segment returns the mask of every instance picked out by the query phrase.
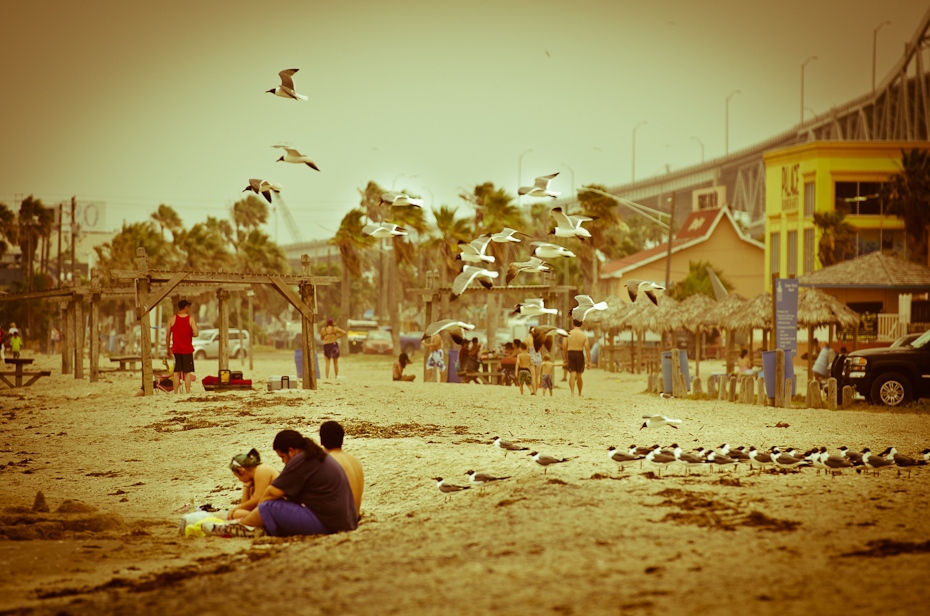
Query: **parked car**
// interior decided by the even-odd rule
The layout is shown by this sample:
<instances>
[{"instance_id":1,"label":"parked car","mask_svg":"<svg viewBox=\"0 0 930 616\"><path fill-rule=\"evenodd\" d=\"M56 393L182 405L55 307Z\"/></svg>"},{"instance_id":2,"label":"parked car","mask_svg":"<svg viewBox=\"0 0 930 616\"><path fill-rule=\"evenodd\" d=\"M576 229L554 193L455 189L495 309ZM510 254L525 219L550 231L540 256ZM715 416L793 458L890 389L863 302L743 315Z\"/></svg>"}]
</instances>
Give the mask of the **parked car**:
<instances>
[{"instance_id":1,"label":"parked car","mask_svg":"<svg viewBox=\"0 0 930 616\"><path fill-rule=\"evenodd\" d=\"M843 381L853 386L858 393L866 397L871 403L889 406L899 406L921 398L930 398L930 329L908 345L893 347L866 349L852 352L846 358L843 370Z\"/></svg>"},{"instance_id":2,"label":"parked car","mask_svg":"<svg viewBox=\"0 0 930 616\"><path fill-rule=\"evenodd\" d=\"M367 336L362 346L363 354L393 354L394 348L391 333L381 330L368 331Z\"/></svg>"},{"instance_id":3,"label":"parked car","mask_svg":"<svg viewBox=\"0 0 930 616\"><path fill-rule=\"evenodd\" d=\"M199 335L193 339L194 355L195 360L215 358L219 358L219 329L208 329L200 331ZM229 356L233 358L238 358L243 357L247 354L247 350L249 346L249 336L248 331L236 329L228 329Z\"/></svg>"},{"instance_id":4,"label":"parked car","mask_svg":"<svg viewBox=\"0 0 930 616\"><path fill-rule=\"evenodd\" d=\"M347 322L347 339L350 353L355 353L362 352L364 343L370 331L379 330L378 322L373 320L359 320L349 319Z\"/></svg>"},{"instance_id":5,"label":"parked car","mask_svg":"<svg viewBox=\"0 0 930 616\"><path fill-rule=\"evenodd\" d=\"M918 333L914 334L908 334L900 337L895 340L889 347L893 348L910 345L913 341L917 339L921 334Z\"/></svg>"},{"instance_id":6,"label":"parked car","mask_svg":"<svg viewBox=\"0 0 930 616\"><path fill-rule=\"evenodd\" d=\"M402 332L400 335L400 342L401 350L409 356L415 351L421 350L422 344L422 338L424 334L421 330L416 332Z\"/></svg>"}]
</instances>

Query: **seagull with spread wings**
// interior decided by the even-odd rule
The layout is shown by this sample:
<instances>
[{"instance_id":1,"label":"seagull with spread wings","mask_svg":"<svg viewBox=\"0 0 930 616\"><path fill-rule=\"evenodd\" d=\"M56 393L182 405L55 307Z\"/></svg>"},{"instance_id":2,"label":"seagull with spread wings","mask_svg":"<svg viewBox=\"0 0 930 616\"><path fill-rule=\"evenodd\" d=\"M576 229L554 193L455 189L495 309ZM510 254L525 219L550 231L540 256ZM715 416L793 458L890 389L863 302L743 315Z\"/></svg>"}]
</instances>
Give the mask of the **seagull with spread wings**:
<instances>
[{"instance_id":1,"label":"seagull with spread wings","mask_svg":"<svg viewBox=\"0 0 930 616\"><path fill-rule=\"evenodd\" d=\"M621 299L627 303L634 303L640 294L644 294L653 304L658 305L658 296L665 291L665 287L653 281L633 280L629 280L626 284L624 289L621 289L620 294Z\"/></svg>"},{"instance_id":2,"label":"seagull with spread wings","mask_svg":"<svg viewBox=\"0 0 930 616\"><path fill-rule=\"evenodd\" d=\"M498 272L475 266L465 265L462 272L454 280L452 286L452 293L450 301L457 299L473 281L477 279L480 284L486 288L490 289L493 285L492 279L498 277Z\"/></svg>"},{"instance_id":3,"label":"seagull with spread wings","mask_svg":"<svg viewBox=\"0 0 930 616\"><path fill-rule=\"evenodd\" d=\"M413 198L403 193L396 193L390 192L381 194L381 205L386 204L397 207L406 206L423 207L424 203L423 199Z\"/></svg>"},{"instance_id":4,"label":"seagull with spread wings","mask_svg":"<svg viewBox=\"0 0 930 616\"><path fill-rule=\"evenodd\" d=\"M301 153L296 149L283 145L275 145L274 148L285 149L285 154L275 162L284 162L298 164L305 164L315 170L320 171L319 167L309 158Z\"/></svg>"},{"instance_id":5,"label":"seagull with spread wings","mask_svg":"<svg viewBox=\"0 0 930 616\"><path fill-rule=\"evenodd\" d=\"M603 301L595 303L591 297L587 295L578 295L574 297L578 304L572 311L572 317L574 321L584 322L586 316L593 310L603 311L608 308L607 302Z\"/></svg>"},{"instance_id":6,"label":"seagull with spread wings","mask_svg":"<svg viewBox=\"0 0 930 616\"><path fill-rule=\"evenodd\" d=\"M396 236L403 236L408 234L404 228L392 223L382 222L377 224L372 223L365 225L362 230L362 235L368 237L373 237L381 239Z\"/></svg>"},{"instance_id":7,"label":"seagull with spread wings","mask_svg":"<svg viewBox=\"0 0 930 616\"><path fill-rule=\"evenodd\" d=\"M297 100L307 101L308 97L304 95L296 93L293 79L293 75L300 69L287 69L279 72L279 76L281 81L281 85L266 91L267 93L271 93L281 97Z\"/></svg>"},{"instance_id":8,"label":"seagull with spread wings","mask_svg":"<svg viewBox=\"0 0 930 616\"><path fill-rule=\"evenodd\" d=\"M427 340L437 333L446 330L457 345L463 344L466 340L464 330L474 330L476 325L455 319L446 319L431 323L425 330L422 340Z\"/></svg>"},{"instance_id":9,"label":"seagull with spread wings","mask_svg":"<svg viewBox=\"0 0 930 616\"><path fill-rule=\"evenodd\" d=\"M461 251L456 257L456 260L472 263L480 263L484 262L491 263L495 262L495 256L486 254L487 248L492 238L489 235L485 234L467 243L461 240L457 243Z\"/></svg>"},{"instance_id":10,"label":"seagull with spread wings","mask_svg":"<svg viewBox=\"0 0 930 616\"><path fill-rule=\"evenodd\" d=\"M531 245L536 247L534 251L534 255L542 259L552 259L560 257L572 258L576 256L575 253L559 245L545 242L540 242L532 242Z\"/></svg>"},{"instance_id":11,"label":"seagull with spread wings","mask_svg":"<svg viewBox=\"0 0 930 616\"><path fill-rule=\"evenodd\" d=\"M249 185L241 192L251 191L257 194L261 194L270 203L272 203L272 193L279 194L281 190L282 186L260 179L249 179Z\"/></svg>"},{"instance_id":12,"label":"seagull with spread wings","mask_svg":"<svg viewBox=\"0 0 930 616\"><path fill-rule=\"evenodd\" d=\"M576 237L579 239L587 238L591 238L591 233L581 225L581 224L595 219L586 216L570 215L565 214L560 206L550 210L550 213L556 222L556 226L550 231L550 235L563 238Z\"/></svg>"},{"instance_id":13,"label":"seagull with spread wings","mask_svg":"<svg viewBox=\"0 0 930 616\"><path fill-rule=\"evenodd\" d=\"M516 305L514 311L511 312L510 316L517 316L526 317L537 316L545 314L551 314L556 315L560 312L554 308L545 308L543 298L526 298L523 302Z\"/></svg>"},{"instance_id":14,"label":"seagull with spread wings","mask_svg":"<svg viewBox=\"0 0 930 616\"><path fill-rule=\"evenodd\" d=\"M527 262L514 262L509 265L505 278L505 282L508 286L517 275L522 272L548 272L552 270L551 266L537 257L531 256Z\"/></svg>"},{"instance_id":15,"label":"seagull with spread wings","mask_svg":"<svg viewBox=\"0 0 930 616\"><path fill-rule=\"evenodd\" d=\"M549 184L559 173L557 172L551 175L536 177L534 186L520 187L517 193L521 196L540 197L549 197L553 198L558 197L561 193L549 189Z\"/></svg>"},{"instance_id":16,"label":"seagull with spread wings","mask_svg":"<svg viewBox=\"0 0 930 616\"><path fill-rule=\"evenodd\" d=\"M551 352L554 342L554 338L556 334L568 337L568 332L561 328L549 325L535 326L530 328L529 332L533 339L534 350L538 352L544 347Z\"/></svg>"}]
</instances>

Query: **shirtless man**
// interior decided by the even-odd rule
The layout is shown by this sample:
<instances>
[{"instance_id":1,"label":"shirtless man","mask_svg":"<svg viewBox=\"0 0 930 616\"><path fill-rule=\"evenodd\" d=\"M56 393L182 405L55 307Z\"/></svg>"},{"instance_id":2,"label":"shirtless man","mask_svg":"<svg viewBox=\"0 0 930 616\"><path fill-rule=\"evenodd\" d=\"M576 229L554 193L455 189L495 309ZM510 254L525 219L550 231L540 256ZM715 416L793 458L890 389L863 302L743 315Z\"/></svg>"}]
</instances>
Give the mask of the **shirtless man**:
<instances>
[{"instance_id":1,"label":"shirtless man","mask_svg":"<svg viewBox=\"0 0 930 616\"><path fill-rule=\"evenodd\" d=\"M347 332L334 325L334 321L330 317L320 332L322 341L326 365L325 370L326 378L329 379L330 367L331 360L334 368L334 376L338 379L338 361L340 354L338 338L346 336Z\"/></svg>"},{"instance_id":2,"label":"shirtless man","mask_svg":"<svg viewBox=\"0 0 930 616\"><path fill-rule=\"evenodd\" d=\"M521 395L523 395L523 390L524 384L528 385L530 389L531 395L536 395L536 391L533 387L533 365L525 342L521 342L520 346L521 350L516 359L517 379Z\"/></svg>"},{"instance_id":3,"label":"shirtless man","mask_svg":"<svg viewBox=\"0 0 930 616\"><path fill-rule=\"evenodd\" d=\"M345 433L343 428L338 422L330 420L323 423L320 427L320 441L322 446L339 464L343 469L349 482L355 503L358 516L360 517L360 508L364 487L364 473L361 465L357 458L342 449Z\"/></svg>"},{"instance_id":4,"label":"shirtless man","mask_svg":"<svg viewBox=\"0 0 930 616\"><path fill-rule=\"evenodd\" d=\"M573 319L573 327L565 341L565 347L568 361L569 379L569 387L574 397L576 383L579 397L582 397L583 381L582 375L586 367L590 365L590 351L588 338L581 326L582 322Z\"/></svg>"}]
</instances>

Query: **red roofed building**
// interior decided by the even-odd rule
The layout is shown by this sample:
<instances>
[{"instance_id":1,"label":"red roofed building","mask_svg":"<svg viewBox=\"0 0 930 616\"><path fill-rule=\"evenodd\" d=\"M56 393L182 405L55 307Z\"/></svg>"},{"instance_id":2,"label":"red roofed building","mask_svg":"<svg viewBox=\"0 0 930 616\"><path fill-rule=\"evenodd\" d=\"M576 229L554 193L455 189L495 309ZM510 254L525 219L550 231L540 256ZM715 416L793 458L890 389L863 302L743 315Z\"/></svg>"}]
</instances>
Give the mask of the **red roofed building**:
<instances>
[{"instance_id":1,"label":"red roofed building","mask_svg":"<svg viewBox=\"0 0 930 616\"><path fill-rule=\"evenodd\" d=\"M679 282L688 276L690 262L707 261L734 287L733 291L751 299L764 291L765 245L742 233L726 206L718 208L692 211L672 240L671 270L670 275L671 283ZM600 270L601 291L611 295L616 294L625 282L632 279L651 280L664 284L668 254L668 243L663 244L605 264Z\"/></svg>"}]
</instances>

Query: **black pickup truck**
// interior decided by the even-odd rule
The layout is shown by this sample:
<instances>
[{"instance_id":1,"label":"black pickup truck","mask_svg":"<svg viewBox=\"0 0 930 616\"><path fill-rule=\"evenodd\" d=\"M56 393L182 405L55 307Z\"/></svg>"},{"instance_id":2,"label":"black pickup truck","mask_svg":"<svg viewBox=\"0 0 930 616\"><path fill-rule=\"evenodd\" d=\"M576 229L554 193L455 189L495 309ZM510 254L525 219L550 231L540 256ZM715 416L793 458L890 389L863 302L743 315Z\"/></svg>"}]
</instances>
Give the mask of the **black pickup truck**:
<instances>
[{"instance_id":1,"label":"black pickup truck","mask_svg":"<svg viewBox=\"0 0 930 616\"><path fill-rule=\"evenodd\" d=\"M897 347L867 349L853 352L846 357L843 372L844 382L852 386L872 403L890 406L898 406L923 398L930 398L930 329L910 343Z\"/></svg>"}]
</instances>

